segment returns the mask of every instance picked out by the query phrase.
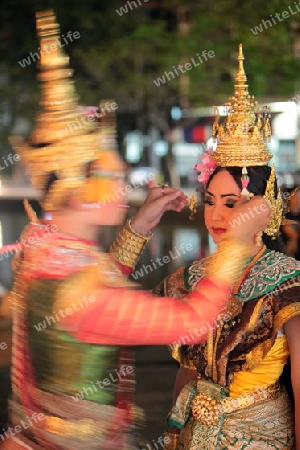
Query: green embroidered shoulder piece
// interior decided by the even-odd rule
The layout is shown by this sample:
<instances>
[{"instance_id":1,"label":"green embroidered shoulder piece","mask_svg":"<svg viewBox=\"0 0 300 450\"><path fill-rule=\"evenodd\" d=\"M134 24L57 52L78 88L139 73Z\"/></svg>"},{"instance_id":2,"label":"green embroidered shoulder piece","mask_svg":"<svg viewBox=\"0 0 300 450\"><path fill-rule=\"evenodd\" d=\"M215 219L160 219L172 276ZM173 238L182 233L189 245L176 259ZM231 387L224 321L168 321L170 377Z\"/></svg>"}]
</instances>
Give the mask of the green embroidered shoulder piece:
<instances>
[{"instance_id":1,"label":"green embroidered shoulder piece","mask_svg":"<svg viewBox=\"0 0 300 450\"><path fill-rule=\"evenodd\" d=\"M267 249L264 254L251 269L249 274L242 284L236 297L245 302L262 296L278 288L283 282L296 277L296 278L290 286L291 288L294 283L300 283L300 262L279 252ZM202 268L205 260L201 260L193 263L188 270L188 283L191 290L198 280L203 277Z\"/></svg>"}]
</instances>

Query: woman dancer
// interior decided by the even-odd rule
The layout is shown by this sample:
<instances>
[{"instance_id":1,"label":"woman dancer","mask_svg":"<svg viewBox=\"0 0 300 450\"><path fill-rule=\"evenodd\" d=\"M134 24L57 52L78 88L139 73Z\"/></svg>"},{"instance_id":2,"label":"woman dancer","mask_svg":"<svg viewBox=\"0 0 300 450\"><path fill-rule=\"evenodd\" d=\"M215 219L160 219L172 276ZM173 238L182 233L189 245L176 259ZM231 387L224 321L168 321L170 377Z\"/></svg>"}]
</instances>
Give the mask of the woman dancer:
<instances>
[{"instance_id":1,"label":"woman dancer","mask_svg":"<svg viewBox=\"0 0 300 450\"><path fill-rule=\"evenodd\" d=\"M164 448L177 450L270 449L300 449L300 357L298 346L300 339L300 265L298 261L282 254L278 235L283 218L281 197L277 188L274 168L267 165L271 156L264 141L269 134L268 114L255 116L253 99L249 96L243 64L242 46L239 47L239 65L234 94L226 104L227 115L224 124L219 124L217 116L214 129L217 146L215 151L209 150L195 168L201 172L199 179L205 186L204 219L209 233L218 247L226 236L231 225L230 214L245 197L264 195L271 205L272 210L270 222L264 231L251 241L252 254L241 277L233 287L231 298L217 322L215 330L208 330L208 336L204 343L172 347L172 355L180 364L174 392L174 404L168 416L168 430L166 434L170 441ZM156 291L158 295L172 295L178 298L192 291L205 274L205 259L181 269L162 282ZM280 383L281 372L290 357L291 377L295 403L293 412L286 390ZM236 223L246 223L253 216L259 217L261 210L249 208L246 215L240 217Z\"/></svg>"}]
</instances>

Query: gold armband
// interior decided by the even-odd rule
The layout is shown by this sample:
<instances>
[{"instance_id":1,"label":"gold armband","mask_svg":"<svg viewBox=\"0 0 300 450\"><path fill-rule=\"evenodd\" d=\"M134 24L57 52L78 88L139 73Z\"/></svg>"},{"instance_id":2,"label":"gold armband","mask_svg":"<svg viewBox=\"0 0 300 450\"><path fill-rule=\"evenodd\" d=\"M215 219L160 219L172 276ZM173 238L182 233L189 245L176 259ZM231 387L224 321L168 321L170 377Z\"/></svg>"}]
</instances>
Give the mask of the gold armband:
<instances>
[{"instance_id":1,"label":"gold armband","mask_svg":"<svg viewBox=\"0 0 300 450\"><path fill-rule=\"evenodd\" d=\"M163 449L166 450L176 450L177 445L179 437L179 433L177 434L178 433L165 432L164 435L164 445Z\"/></svg>"},{"instance_id":2,"label":"gold armband","mask_svg":"<svg viewBox=\"0 0 300 450\"><path fill-rule=\"evenodd\" d=\"M141 235L134 230L131 225L131 219L129 219L119 233L116 239L110 248L110 252L115 259L120 263L126 266L128 266L134 269L147 243L151 240L153 236L152 232L149 232L147 236Z\"/></svg>"},{"instance_id":3,"label":"gold armband","mask_svg":"<svg viewBox=\"0 0 300 450\"><path fill-rule=\"evenodd\" d=\"M216 252L206 259L204 270L205 276L216 278L229 284L233 284L239 277L245 265L246 261L250 256L250 246L234 239L225 239L218 245Z\"/></svg>"}]
</instances>

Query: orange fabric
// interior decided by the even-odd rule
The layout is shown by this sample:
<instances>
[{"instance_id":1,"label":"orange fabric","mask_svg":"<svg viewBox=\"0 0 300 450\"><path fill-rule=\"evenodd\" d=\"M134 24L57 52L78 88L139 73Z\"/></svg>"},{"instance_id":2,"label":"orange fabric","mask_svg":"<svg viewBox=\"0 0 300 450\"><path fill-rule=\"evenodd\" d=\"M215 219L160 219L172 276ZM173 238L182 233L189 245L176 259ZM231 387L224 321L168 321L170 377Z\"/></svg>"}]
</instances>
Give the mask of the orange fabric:
<instances>
[{"instance_id":1,"label":"orange fabric","mask_svg":"<svg viewBox=\"0 0 300 450\"><path fill-rule=\"evenodd\" d=\"M23 256L24 272L23 276L26 281L47 278L61 280L61 286L56 295L55 310L69 311L60 323L77 339L91 343L107 345L167 345L186 338L185 334L190 335L190 344L201 342L206 337L205 329L210 329L213 323L217 323L219 311L230 295L230 285L215 278L203 279L196 290L183 299L169 298L160 298L146 292L131 289L131 285L108 260L107 255L102 254L89 242L77 239L72 236L56 233L44 233L41 229L42 239L36 235L33 241L29 242L32 234L42 226L29 225L22 235L24 243L28 240ZM76 299L82 306L78 308L73 306ZM196 328L201 330L200 334L189 332ZM128 274L128 268L123 265L122 272Z\"/></svg>"},{"instance_id":2,"label":"orange fabric","mask_svg":"<svg viewBox=\"0 0 300 450\"><path fill-rule=\"evenodd\" d=\"M234 378L232 383L230 386L230 396L235 397L258 388L259 387L273 384L277 381L281 374L284 366L289 356L287 340L285 336L282 336L277 338L273 346L262 361L250 372L241 371L234 374Z\"/></svg>"},{"instance_id":3,"label":"orange fabric","mask_svg":"<svg viewBox=\"0 0 300 450\"><path fill-rule=\"evenodd\" d=\"M206 327L208 329L216 321L220 309L230 294L230 286L207 278L201 281L197 290L188 296L184 300L165 297L164 298L154 297L151 293L140 291L135 291L123 288L101 288L85 291L86 297L95 296L95 301L61 320L60 325L65 328L78 340L96 344L113 345L153 345L157 344L166 345L176 341L180 343L184 334L196 328ZM201 333L199 337L194 333L189 333L191 344L203 341L207 335ZM68 293L65 300L67 305L69 300L68 295L72 296L72 293Z\"/></svg>"}]
</instances>

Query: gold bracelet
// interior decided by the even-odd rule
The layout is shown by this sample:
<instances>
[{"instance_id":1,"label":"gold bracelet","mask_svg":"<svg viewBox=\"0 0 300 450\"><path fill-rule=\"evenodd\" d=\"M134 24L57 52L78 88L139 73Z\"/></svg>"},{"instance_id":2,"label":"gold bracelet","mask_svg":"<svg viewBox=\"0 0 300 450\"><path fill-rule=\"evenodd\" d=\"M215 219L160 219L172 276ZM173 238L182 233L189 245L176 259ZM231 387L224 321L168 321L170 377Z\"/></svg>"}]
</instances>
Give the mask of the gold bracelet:
<instances>
[{"instance_id":1,"label":"gold bracelet","mask_svg":"<svg viewBox=\"0 0 300 450\"><path fill-rule=\"evenodd\" d=\"M246 259L250 257L250 248L248 244L245 244L232 238L222 240L214 254L213 254L206 259L204 270L205 276L216 278L229 284L233 284L239 277L245 265Z\"/></svg>"},{"instance_id":2,"label":"gold bracelet","mask_svg":"<svg viewBox=\"0 0 300 450\"><path fill-rule=\"evenodd\" d=\"M142 239L143 240L149 241L153 238L153 234L150 230L146 236L144 235L142 235L135 231L132 227L132 219L129 219L126 224L128 227L131 233L137 237Z\"/></svg>"},{"instance_id":3,"label":"gold bracelet","mask_svg":"<svg viewBox=\"0 0 300 450\"><path fill-rule=\"evenodd\" d=\"M179 433L175 433L167 432L168 431L164 432L164 445L163 449L166 450L176 450L177 445L179 438Z\"/></svg>"},{"instance_id":4,"label":"gold bracelet","mask_svg":"<svg viewBox=\"0 0 300 450\"><path fill-rule=\"evenodd\" d=\"M110 248L110 252L115 259L120 263L134 269L146 245L153 236L152 232L149 232L147 236L143 236L138 233L132 228L131 223L131 219L129 219L119 233L116 239Z\"/></svg>"}]
</instances>

